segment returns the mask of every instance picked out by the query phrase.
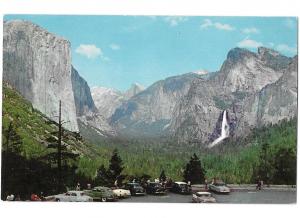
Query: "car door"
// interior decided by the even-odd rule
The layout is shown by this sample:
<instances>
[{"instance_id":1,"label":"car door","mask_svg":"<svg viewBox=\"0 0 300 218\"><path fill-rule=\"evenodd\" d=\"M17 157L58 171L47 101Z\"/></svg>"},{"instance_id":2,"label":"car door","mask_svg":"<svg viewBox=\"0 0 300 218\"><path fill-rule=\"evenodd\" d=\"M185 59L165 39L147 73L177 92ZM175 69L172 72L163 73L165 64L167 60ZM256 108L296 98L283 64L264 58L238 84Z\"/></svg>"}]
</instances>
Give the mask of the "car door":
<instances>
[{"instance_id":1,"label":"car door","mask_svg":"<svg viewBox=\"0 0 300 218\"><path fill-rule=\"evenodd\" d=\"M78 193L71 193L70 197L70 201L73 202L74 202L78 201L77 194Z\"/></svg>"}]
</instances>

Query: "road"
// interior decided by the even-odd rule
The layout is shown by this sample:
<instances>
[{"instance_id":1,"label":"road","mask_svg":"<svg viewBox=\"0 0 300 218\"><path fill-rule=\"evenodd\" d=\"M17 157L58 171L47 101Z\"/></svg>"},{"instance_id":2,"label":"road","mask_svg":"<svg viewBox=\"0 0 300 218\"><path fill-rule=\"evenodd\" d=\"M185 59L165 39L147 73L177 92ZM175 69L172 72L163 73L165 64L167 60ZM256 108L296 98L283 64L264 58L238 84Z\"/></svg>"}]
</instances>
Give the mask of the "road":
<instances>
[{"instance_id":1,"label":"road","mask_svg":"<svg viewBox=\"0 0 300 218\"><path fill-rule=\"evenodd\" d=\"M296 191L284 191L264 190L259 191L238 191L232 192L228 195L222 195L213 193L213 195L216 199L218 203L233 203L248 204L246 203L255 204L285 204L296 203ZM138 203L136 202L144 203L142 202L153 203L192 203L191 195L182 195L171 193L167 193L169 194L158 196L151 195L141 196L134 196L130 198L120 200L119 202L131 202Z\"/></svg>"}]
</instances>

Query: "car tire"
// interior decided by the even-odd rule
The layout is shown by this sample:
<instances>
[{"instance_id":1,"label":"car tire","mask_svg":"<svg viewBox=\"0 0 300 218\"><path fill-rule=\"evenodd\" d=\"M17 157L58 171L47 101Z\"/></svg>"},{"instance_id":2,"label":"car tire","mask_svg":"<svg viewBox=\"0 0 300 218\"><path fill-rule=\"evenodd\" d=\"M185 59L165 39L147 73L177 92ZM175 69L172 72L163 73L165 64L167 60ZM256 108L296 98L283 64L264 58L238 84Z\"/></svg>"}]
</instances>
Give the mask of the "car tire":
<instances>
[{"instance_id":1,"label":"car tire","mask_svg":"<svg viewBox=\"0 0 300 218\"><path fill-rule=\"evenodd\" d=\"M56 202L60 202L60 199L56 199Z\"/></svg>"},{"instance_id":2,"label":"car tire","mask_svg":"<svg viewBox=\"0 0 300 218\"><path fill-rule=\"evenodd\" d=\"M107 202L107 198L103 197L105 198L101 198L102 203L103 202Z\"/></svg>"}]
</instances>

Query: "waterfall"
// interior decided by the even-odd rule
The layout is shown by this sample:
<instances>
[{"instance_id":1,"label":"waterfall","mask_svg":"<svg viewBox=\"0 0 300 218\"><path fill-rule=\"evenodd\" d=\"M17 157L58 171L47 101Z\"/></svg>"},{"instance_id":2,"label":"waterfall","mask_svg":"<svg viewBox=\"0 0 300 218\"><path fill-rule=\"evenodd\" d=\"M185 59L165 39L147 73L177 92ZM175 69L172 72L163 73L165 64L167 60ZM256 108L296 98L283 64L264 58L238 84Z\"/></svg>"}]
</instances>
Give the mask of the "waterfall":
<instances>
[{"instance_id":1,"label":"waterfall","mask_svg":"<svg viewBox=\"0 0 300 218\"><path fill-rule=\"evenodd\" d=\"M225 110L224 109L223 116L221 130L221 135L207 147L211 148L213 147L223 140L229 136L229 126L227 120L227 111Z\"/></svg>"}]
</instances>

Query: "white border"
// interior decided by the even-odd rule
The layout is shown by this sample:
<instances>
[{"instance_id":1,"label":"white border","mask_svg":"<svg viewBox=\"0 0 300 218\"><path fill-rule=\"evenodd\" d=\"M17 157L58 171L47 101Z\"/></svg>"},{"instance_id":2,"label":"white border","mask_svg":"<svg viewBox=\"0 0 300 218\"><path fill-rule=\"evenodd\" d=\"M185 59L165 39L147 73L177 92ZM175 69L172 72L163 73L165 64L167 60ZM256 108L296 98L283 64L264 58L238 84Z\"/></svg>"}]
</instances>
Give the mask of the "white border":
<instances>
[{"instance_id":1,"label":"white border","mask_svg":"<svg viewBox=\"0 0 300 218\"><path fill-rule=\"evenodd\" d=\"M0 33L1 37L0 44L0 61L1 67L0 71L1 81L2 83L2 52L3 14L77 14L110 15L186 15L190 16L194 15L205 16L203 15L220 16L299 16L300 6L299 8L300 0L271 1L253 0L244 1L240 0L201 0L106 0L4 0L0 0ZM299 204L295 205L234 205L230 204L226 205L166 204L149 203L129 204L121 203L117 204L113 203L102 204L96 203L91 203L87 204L81 203L72 204L42 203L18 203L0 202L0 212L3 217L52 217L104 217L141 217L145 218L190 217L196 217L200 216L213 217L217 216L222 218L229 217L241 217L245 218L250 217L291 217L296 216L296 212L299 212ZM298 180L299 182L299 160L298 162Z\"/></svg>"}]
</instances>

